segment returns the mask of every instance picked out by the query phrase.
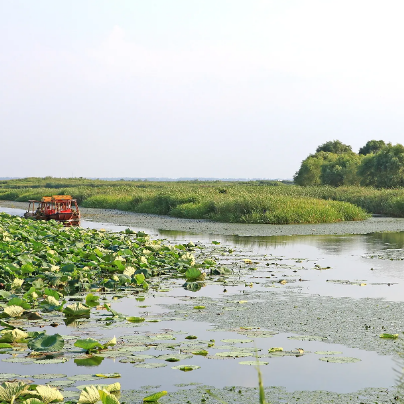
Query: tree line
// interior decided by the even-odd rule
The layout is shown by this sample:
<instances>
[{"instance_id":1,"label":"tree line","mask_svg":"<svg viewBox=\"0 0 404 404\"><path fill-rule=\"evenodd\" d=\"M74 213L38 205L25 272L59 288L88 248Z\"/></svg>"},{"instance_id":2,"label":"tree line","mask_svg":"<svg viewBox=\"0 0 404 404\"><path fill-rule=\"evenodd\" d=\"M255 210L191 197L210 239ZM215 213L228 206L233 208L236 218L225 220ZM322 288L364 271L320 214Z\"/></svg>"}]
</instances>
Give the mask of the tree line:
<instances>
[{"instance_id":1,"label":"tree line","mask_svg":"<svg viewBox=\"0 0 404 404\"><path fill-rule=\"evenodd\" d=\"M333 186L352 185L373 186L379 188L395 188L404 186L404 146L400 144L393 145L382 140L371 140L367 142L365 146L361 147L358 153L352 152L352 147L343 143L338 140L329 141L319 146L314 154L310 154L306 159L302 161L300 168L296 173L294 177L295 184L304 186L319 185L329 185Z\"/></svg>"}]
</instances>

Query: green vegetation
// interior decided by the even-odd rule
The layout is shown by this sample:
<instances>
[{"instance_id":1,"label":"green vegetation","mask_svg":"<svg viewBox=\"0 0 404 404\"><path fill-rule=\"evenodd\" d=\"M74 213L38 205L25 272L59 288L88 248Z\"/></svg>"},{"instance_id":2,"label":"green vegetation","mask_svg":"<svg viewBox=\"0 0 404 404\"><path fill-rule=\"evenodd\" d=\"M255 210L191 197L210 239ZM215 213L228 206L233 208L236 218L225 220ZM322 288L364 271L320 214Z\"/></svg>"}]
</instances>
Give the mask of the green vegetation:
<instances>
[{"instance_id":1,"label":"green vegetation","mask_svg":"<svg viewBox=\"0 0 404 404\"><path fill-rule=\"evenodd\" d=\"M369 141L360 149L358 154L354 153L350 146L344 144L337 140L328 142L316 148L316 153L308 156L302 163L300 168L294 178L296 184L304 186L323 185L330 185L334 187L352 185L373 186L377 188L395 188L404 186L404 145L398 144L393 146L391 143L386 144L383 140L373 140Z\"/></svg>"},{"instance_id":2,"label":"green vegetation","mask_svg":"<svg viewBox=\"0 0 404 404\"><path fill-rule=\"evenodd\" d=\"M57 193L73 195L84 207L117 209L135 212L157 214L194 219L207 219L224 222L286 224L295 223L312 223L335 222L349 220L364 220L367 216L364 210L344 201L343 199L333 198L327 196L319 197L318 192L276 182L239 182L235 183L213 182L169 182L117 181L83 180L83 186L80 179L48 179L29 178L21 180L5 181L0 183L0 199L26 201ZM52 183L52 188L45 187Z\"/></svg>"},{"instance_id":3,"label":"green vegetation","mask_svg":"<svg viewBox=\"0 0 404 404\"><path fill-rule=\"evenodd\" d=\"M55 222L35 222L0 213L0 353L11 357L1 358L3 362L41 364L64 363L73 357L77 366L98 366L107 355L126 357L134 352L150 349L146 344L159 339L176 339L170 334L158 334L134 339L118 344L115 337L104 343L92 338L71 337L58 334L48 335L44 328L64 318L65 325L84 320L93 322L90 327L107 327L113 323L134 323L140 317L127 317L115 311L107 303L99 304L101 298L105 301L110 293L119 293L120 297L147 293L148 289L158 290L162 277L185 281L186 273L192 269L207 278L206 269L211 272L216 263L211 259L199 264L192 253L202 249L191 243L172 246L164 244L160 241L151 241L146 234L129 230L119 233L73 228L66 228ZM1 374L6 381L0 385L0 403L41 404L64 401L65 397L57 388L47 385L39 385L24 381L16 381L13 374ZM118 400L112 393L120 391L120 382L107 385L93 385L83 386L77 400L64 402L119 404ZM84 375L84 381L96 378L120 378L120 373ZM168 392L162 391L144 397L143 402L156 402ZM66 375L44 374L37 378L62 378ZM179 368L184 371L196 369L200 366L188 365ZM129 361L140 363L145 359L138 355ZM189 358L193 355L185 355L175 361ZM38 331L27 331L31 330L37 326ZM82 380L74 376L71 380ZM146 346L139 345L142 340Z\"/></svg>"}]
</instances>

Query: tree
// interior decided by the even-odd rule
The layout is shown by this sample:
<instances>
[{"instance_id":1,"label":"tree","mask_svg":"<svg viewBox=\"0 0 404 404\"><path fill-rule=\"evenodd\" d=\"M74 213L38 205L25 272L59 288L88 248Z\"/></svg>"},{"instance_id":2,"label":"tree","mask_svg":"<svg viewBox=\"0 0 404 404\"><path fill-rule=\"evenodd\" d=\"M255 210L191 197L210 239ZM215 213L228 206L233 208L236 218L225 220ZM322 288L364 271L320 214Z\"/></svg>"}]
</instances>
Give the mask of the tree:
<instances>
[{"instance_id":1,"label":"tree","mask_svg":"<svg viewBox=\"0 0 404 404\"><path fill-rule=\"evenodd\" d=\"M337 158L326 161L322 166L320 178L323 185L339 186L346 185L359 185L360 181L360 178L357 173L358 168L361 162L362 157L353 152L351 153L346 153L337 155Z\"/></svg>"},{"instance_id":2,"label":"tree","mask_svg":"<svg viewBox=\"0 0 404 404\"><path fill-rule=\"evenodd\" d=\"M358 172L361 178L361 185L369 185L381 188L385 188L404 187L404 146L400 144L394 145L394 147L390 142L378 152L375 154L368 154L363 160L358 170Z\"/></svg>"},{"instance_id":3,"label":"tree","mask_svg":"<svg viewBox=\"0 0 404 404\"><path fill-rule=\"evenodd\" d=\"M344 144L340 141L339 140L335 140L333 141L329 141L317 147L316 152L317 153L321 152L325 152L339 154L348 153L352 153L352 147L348 145Z\"/></svg>"},{"instance_id":4,"label":"tree","mask_svg":"<svg viewBox=\"0 0 404 404\"><path fill-rule=\"evenodd\" d=\"M329 153L321 151L313 155L309 155L305 160L303 160L300 168L294 177L294 182L298 185L305 186L316 185L320 185L322 184L321 180L322 166L328 161L335 159L337 155L333 153Z\"/></svg>"},{"instance_id":5,"label":"tree","mask_svg":"<svg viewBox=\"0 0 404 404\"><path fill-rule=\"evenodd\" d=\"M361 147L359 150L359 154L362 155L367 155L371 153L376 153L378 152L386 146L386 143L382 140L372 140L367 142L365 146Z\"/></svg>"}]
</instances>

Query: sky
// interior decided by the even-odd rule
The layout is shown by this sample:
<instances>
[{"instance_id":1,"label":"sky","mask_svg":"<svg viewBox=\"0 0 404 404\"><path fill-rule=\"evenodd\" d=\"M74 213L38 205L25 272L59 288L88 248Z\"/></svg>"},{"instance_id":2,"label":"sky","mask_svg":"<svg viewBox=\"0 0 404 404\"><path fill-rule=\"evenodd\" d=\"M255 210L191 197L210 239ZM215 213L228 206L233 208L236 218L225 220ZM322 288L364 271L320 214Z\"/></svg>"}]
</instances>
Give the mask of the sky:
<instances>
[{"instance_id":1,"label":"sky","mask_svg":"<svg viewBox=\"0 0 404 404\"><path fill-rule=\"evenodd\" d=\"M270 178L290 179L299 168L301 161L326 141L337 139L352 146L354 152L371 139L404 144L404 55L402 44L404 33L402 0L135 0L0 0L0 177L52 176L57 177L157 177Z\"/></svg>"}]
</instances>

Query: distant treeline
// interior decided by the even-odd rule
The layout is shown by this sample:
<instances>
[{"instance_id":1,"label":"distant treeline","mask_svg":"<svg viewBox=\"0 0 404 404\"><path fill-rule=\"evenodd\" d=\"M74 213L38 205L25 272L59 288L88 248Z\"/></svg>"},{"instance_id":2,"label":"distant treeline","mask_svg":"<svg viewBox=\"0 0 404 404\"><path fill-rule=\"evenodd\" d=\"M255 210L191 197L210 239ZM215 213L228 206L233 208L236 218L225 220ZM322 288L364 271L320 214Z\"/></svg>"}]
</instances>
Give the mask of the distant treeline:
<instances>
[{"instance_id":1,"label":"distant treeline","mask_svg":"<svg viewBox=\"0 0 404 404\"><path fill-rule=\"evenodd\" d=\"M319 146L314 154L309 155L302 163L300 168L294 177L295 184L304 186L323 185L340 186L353 185L372 186L378 188L396 188L404 186L404 146L400 144L393 145L382 140L373 140L369 141L361 148L358 153L353 152L351 146L344 144L337 140L333 140L325 143Z\"/></svg>"}]
</instances>

